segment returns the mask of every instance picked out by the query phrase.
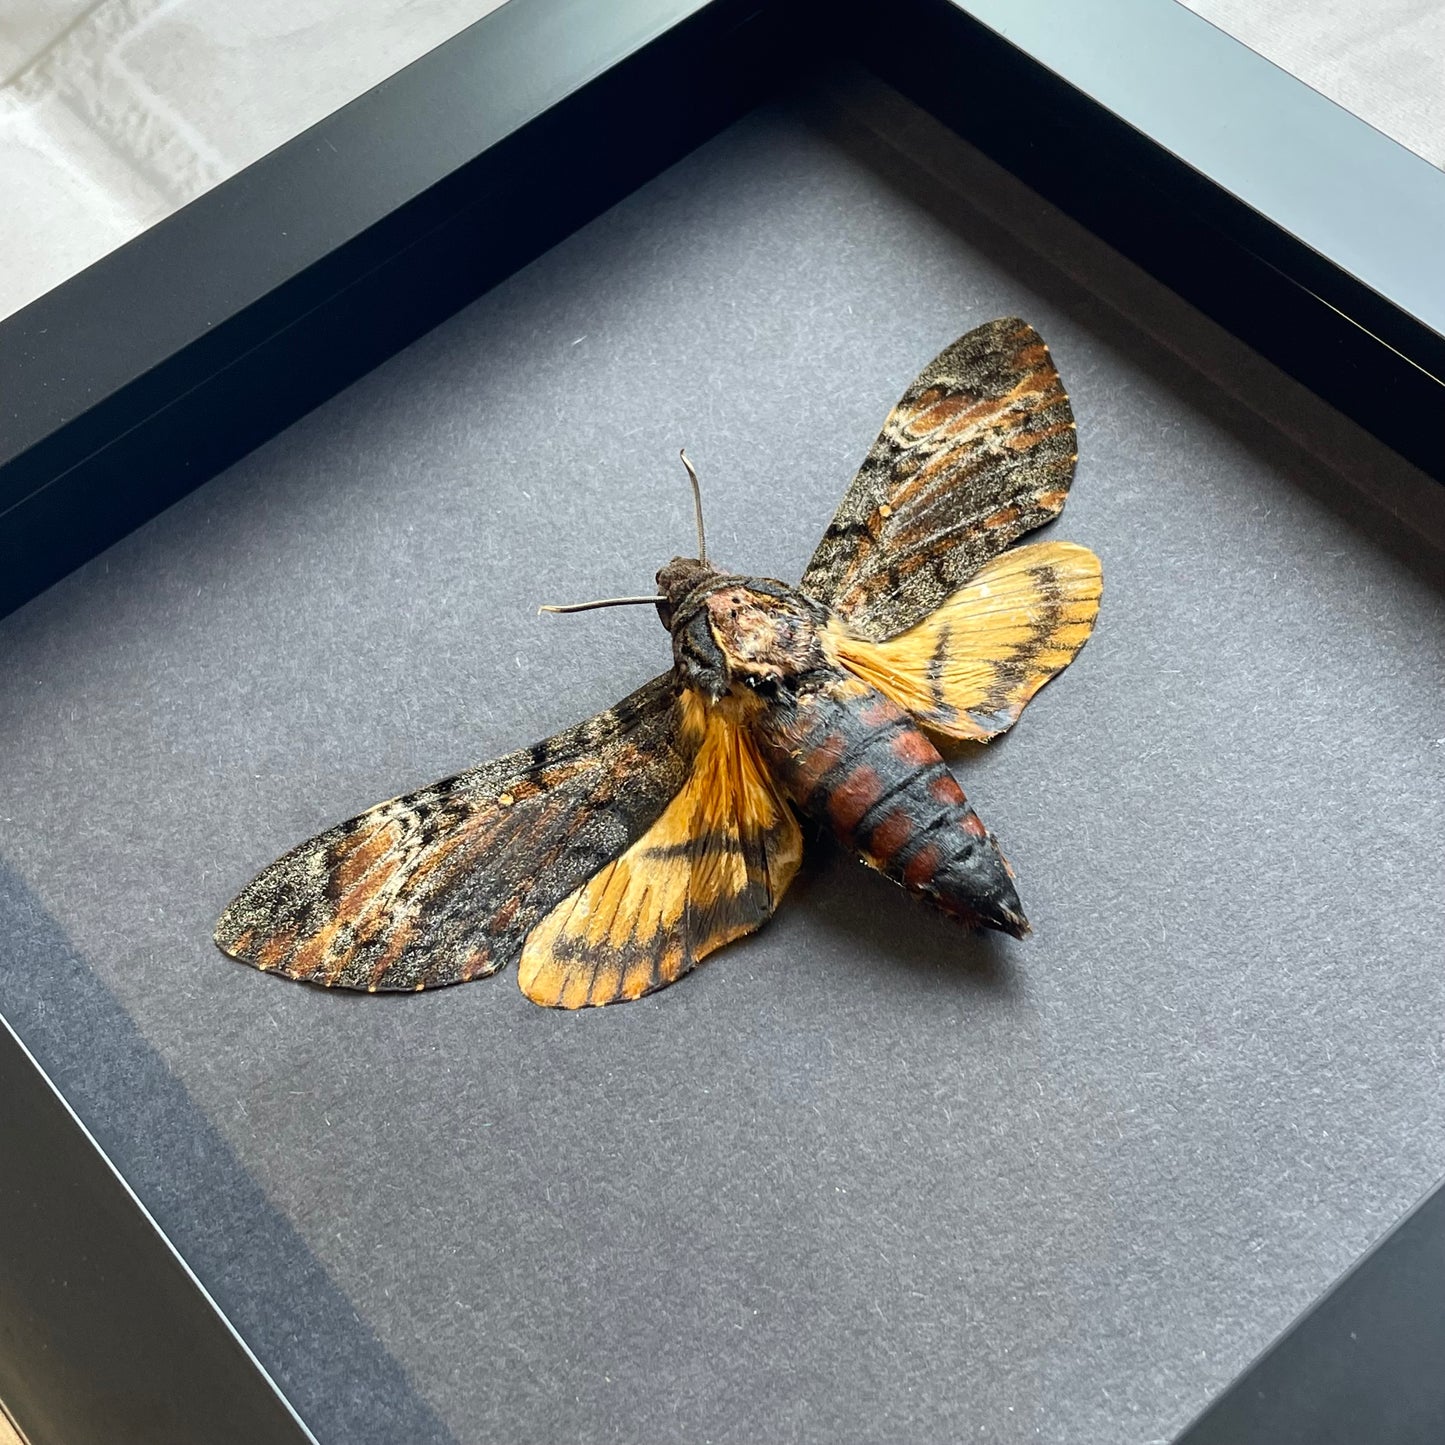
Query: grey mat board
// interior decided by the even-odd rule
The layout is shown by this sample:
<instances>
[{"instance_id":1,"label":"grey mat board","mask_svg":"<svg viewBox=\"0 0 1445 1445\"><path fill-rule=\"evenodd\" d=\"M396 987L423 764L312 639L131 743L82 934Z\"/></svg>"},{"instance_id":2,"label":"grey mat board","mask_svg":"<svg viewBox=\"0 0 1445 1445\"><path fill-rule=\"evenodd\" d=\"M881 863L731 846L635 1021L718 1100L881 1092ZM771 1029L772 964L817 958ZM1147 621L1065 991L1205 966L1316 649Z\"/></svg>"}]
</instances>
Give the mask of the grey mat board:
<instances>
[{"instance_id":1,"label":"grey mat board","mask_svg":"<svg viewBox=\"0 0 1445 1445\"><path fill-rule=\"evenodd\" d=\"M453 1440L285 1217L270 1204L262 1188L113 995L13 870L0 862L0 1001L12 1026L43 1059L53 1081L161 1224L183 1231L185 1260L203 1282L219 1287L218 1304L229 1320L244 1322L244 1338L259 1358L285 1361L303 1352L311 1368L289 1371L284 1391L303 1419L325 1418L325 1440L386 1440L444 1444ZM69 1389L85 1388L85 1361L71 1360L56 1373ZM110 1415L117 1445L129 1445L120 1423L127 1411L117 1408ZM56 1260L57 1279L88 1264L86 1260ZM137 1393L152 1401L155 1379L147 1379ZM277 1303L277 1280L285 1282L284 1302ZM96 1240L98 1254L110 1242Z\"/></svg>"},{"instance_id":2,"label":"grey mat board","mask_svg":"<svg viewBox=\"0 0 1445 1445\"><path fill-rule=\"evenodd\" d=\"M755 114L452 321L0 626L0 804L6 861L114 996L191 1103L106 1143L123 1167L177 1168L205 1119L456 1439L1162 1439L1180 1426L1441 1173L1439 557L1341 478L1178 357L1248 374L1251 362L1141 278L1078 267L1077 231L975 160L969 200L928 190L943 142L897 107L847 118L829 100ZM332 997L228 965L206 942L213 915L236 885L288 843L366 803L537 736L611 701L664 663L667 639L645 613L535 619L532 604L638 586L690 533L676 447L685 441L703 473L717 557L795 578L887 407L921 363L967 324L1023 313L1050 339L1081 419L1081 480L1057 533L1096 547L1108 586L1099 635L1002 744L959 758L960 777L1014 859L1038 936L1024 945L962 937L824 847L769 928L652 1001L573 1017L533 1009L510 976L409 1000ZM324 1441L395 1438L339 1418L325 1398L364 1370L310 1343L317 1288L283 1257L200 1271ZM37 1054L62 1054L103 1094L125 1095L123 1067L89 1023L78 983L48 1010ZM182 1249L255 1223L206 1163L196 1199L147 1200ZM1341 431L1340 469L1412 481L1379 448ZM7 1013L46 953L23 947L0 996ZM294 1322L293 1343L257 1339L263 1313Z\"/></svg>"}]
</instances>

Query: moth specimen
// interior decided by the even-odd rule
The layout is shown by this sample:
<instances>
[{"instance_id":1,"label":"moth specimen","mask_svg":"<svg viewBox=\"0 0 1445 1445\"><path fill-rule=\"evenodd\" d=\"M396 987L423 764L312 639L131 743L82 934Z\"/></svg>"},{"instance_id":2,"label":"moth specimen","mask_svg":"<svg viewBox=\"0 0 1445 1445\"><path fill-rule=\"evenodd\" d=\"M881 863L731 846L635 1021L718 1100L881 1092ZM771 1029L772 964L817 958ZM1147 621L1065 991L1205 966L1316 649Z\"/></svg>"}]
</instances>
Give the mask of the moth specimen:
<instances>
[{"instance_id":1,"label":"moth specimen","mask_svg":"<svg viewBox=\"0 0 1445 1445\"><path fill-rule=\"evenodd\" d=\"M670 560L657 575L653 601L672 639L673 666L611 709L546 740L378 806L298 846L265 869L223 912L214 937L224 951L260 969L325 986L376 991L418 990L471 980L516 963L522 992L539 1004L573 1008L635 998L673 982L721 945L757 929L775 910L800 864L799 812L817 818L868 865L962 923L1020 936L1029 931L1007 863L927 734L984 741L1008 729L1037 690L1071 661L1093 630L1101 589L1100 562L1088 549L1061 541L1012 544L1062 511L1077 458L1071 406L1044 343L1025 322L1004 318L970 332L940 354L909 387L874 442L798 585L729 573L707 561L698 501L699 556Z\"/></svg>"}]
</instances>

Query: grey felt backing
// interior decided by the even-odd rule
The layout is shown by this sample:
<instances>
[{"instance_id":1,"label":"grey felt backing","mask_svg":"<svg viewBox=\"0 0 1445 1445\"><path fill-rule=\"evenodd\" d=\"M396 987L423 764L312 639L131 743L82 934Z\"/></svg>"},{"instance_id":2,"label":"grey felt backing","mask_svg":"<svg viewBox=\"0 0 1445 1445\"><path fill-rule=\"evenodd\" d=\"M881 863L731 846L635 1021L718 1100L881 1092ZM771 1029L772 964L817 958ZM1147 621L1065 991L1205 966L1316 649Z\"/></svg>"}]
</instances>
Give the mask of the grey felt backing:
<instances>
[{"instance_id":1,"label":"grey felt backing","mask_svg":"<svg viewBox=\"0 0 1445 1445\"><path fill-rule=\"evenodd\" d=\"M1126 1441L1167 1439L1413 1201L1445 1167L1440 497L1428 484L895 98L848 76L793 103L757 112L488 296L0 626L0 819L4 819L0 1001L324 1441ZM823 845L770 926L645 1002L575 1015L535 1009L508 975L415 998L331 996L231 964L209 942L214 916L241 883L290 843L374 801L544 735L618 698L667 662L667 639L648 610L537 618L535 604L646 589L659 562L690 545L690 501L675 451L686 443L706 486L712 551L725 565L795 579L891 402L934 351L973 324L1013 312L1049 339L1079 417L1080 479L1056 534L1091 545L1104 560L1106 596L1096 637L1002 742L958 755L962 783L1014 862L1036 936L1023 943L967 936Z\"/></svg>"}]
</instances>

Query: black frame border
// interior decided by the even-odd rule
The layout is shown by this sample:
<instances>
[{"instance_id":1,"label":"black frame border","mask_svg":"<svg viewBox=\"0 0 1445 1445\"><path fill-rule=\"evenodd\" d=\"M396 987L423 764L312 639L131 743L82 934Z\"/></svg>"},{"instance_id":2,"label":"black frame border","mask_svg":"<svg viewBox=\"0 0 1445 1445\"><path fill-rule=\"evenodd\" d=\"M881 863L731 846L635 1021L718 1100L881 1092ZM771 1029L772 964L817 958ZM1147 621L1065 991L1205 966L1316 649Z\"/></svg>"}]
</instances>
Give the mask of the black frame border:
<instances>
[{"instance_id":1,"label":"black frame border","mask_svg":"<svg viewBox=\"0 0 1445 1445\"><path fill-rule=\"evenodd\" d=\"M0 1400L30 1445L84 1445L145 1440L150 1445L318 1445L314 1437L133 1191L4 1018L0 1019L0 1206Z\"/></svg>"},{"instance_id":2,"label":"black frame border","mask_svg":"<svg viewBox=\"0 0 1445 1445\"><path fill-rule=\"evenodd\" d=\"M750 108L825 50L860 61L1438 481L1445 467L1445 176L1170 0L656 0L513 0L464 32L0 324L0 616L18 606L522 266ZM1445 1354L1445 1190L1429 1198L1179 1438L1188 1445L1333 1439L1329 1422L1369 1420L1372 1440L1404 1442L1445 1435L1445 1395L1433 1369L1401 1372L1399 1360ZM256 1445L310 1437L25 1049L0 1019L0 1067L14 1180L6 1249L41 1258L67 1246L33 1222L78 1189L108 1200L131 1265L165 1303L151 1317L96 1338L136 1380L173 1377L175 1311L188 1319L190 1344L223 1364ZM58 1303L39 1272L15 1271L0 1294L0 1340L16 1322L51 1319ZM42 1371L10 1399L39 1444L47 1376ZM1374 1348L1343 1350L1340 1328L1367 1317ZM213 1370L198 1364L187 1374L198 1410L215 1391ZM1221 104L1248 117L1232 148L1219 142ZM1299 191L1298 176L1328 162L1324 182ZM73 1424L71 1445L114 1438ZM91 1318L105 1318L105 1273ZM1358 224L1366 206L1379 244Z\"/></svg>"}]
</instances>

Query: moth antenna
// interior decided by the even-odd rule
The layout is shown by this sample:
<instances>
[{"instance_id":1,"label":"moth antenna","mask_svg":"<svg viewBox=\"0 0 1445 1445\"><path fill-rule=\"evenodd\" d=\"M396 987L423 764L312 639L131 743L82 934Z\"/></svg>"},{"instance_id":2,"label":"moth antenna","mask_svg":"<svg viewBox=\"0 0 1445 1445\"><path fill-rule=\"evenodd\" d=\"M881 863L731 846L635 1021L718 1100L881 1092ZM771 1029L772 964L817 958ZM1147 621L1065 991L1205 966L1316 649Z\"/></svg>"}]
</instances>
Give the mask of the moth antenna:
<instances>
[{"instance_id":1,"label":"moth antenna","mask_svg":"<svg viewBox=\"0 0 1445 1445\"><path fill-rule=\"evenodd\" d=\"M539 606L538 613L573 613L596 609L629 605L655 604L668 600L663 595L649 595L603 599L576 604L557 605L547 604Z\"/></svg>"},{"instance_id":2,"label":"moth antenna","mask_svg":"<svg viewBox=\"0 0 1445 1445\"><path fill-rule=\"evenodd\" d=\"M702 503L699 480L695 468L687 456L685 449L680 449L680 457L690 479L694 499L699 561L707 563Z\"/></svg>"}]
</instances>

